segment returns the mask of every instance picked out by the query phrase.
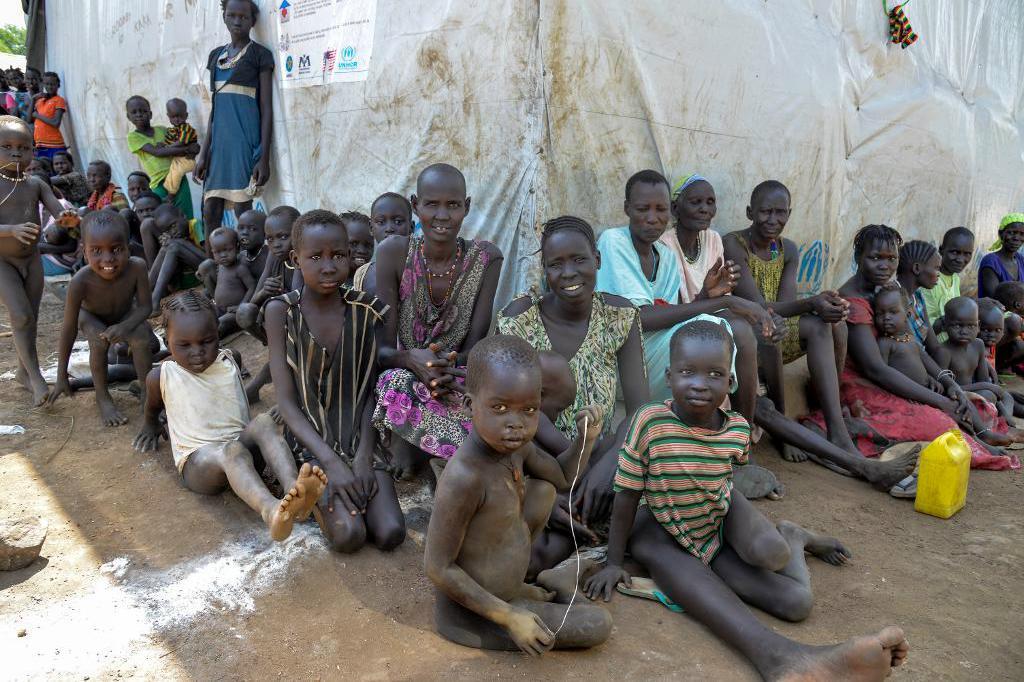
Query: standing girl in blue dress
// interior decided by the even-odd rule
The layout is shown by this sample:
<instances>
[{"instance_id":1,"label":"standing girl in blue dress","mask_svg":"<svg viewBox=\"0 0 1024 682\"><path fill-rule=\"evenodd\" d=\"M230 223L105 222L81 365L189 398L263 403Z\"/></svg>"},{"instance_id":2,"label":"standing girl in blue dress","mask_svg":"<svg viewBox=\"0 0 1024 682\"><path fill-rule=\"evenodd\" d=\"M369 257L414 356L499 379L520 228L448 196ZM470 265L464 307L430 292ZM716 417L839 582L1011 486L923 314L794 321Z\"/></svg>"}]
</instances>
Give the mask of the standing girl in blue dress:
<instances>
[{"instance_id":1,"label":"standing girl in blue dress","mask_svg":"<svg viewBox=\"0 0 1024 682\"><path fill-rule=\"evenodd\" d=\"M204 199L203 214L207 235L221 225L225 200L233 202L236 216L250 209L256 190L266 184L270 176L269 155L272 127L272 74L274 67L273 55L267 48L251 39L250 34L258 16L258 6L251 0L222 0L223 19L231 37L229 44L213 49L208 58L212 96L212 109L205 142L197 160L193 174L196 180L204 183Z\"/></svg>"}]
</instances>

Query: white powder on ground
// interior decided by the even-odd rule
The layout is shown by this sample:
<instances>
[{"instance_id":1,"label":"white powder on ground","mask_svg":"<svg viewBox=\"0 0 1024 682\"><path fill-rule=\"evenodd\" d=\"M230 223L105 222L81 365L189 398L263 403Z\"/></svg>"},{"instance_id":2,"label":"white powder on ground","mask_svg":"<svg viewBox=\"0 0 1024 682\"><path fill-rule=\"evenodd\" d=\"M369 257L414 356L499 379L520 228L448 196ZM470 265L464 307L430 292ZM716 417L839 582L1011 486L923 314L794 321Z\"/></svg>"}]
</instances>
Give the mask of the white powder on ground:
<instances>
[{"instance_id":1,"label":"white powder on ground","mask_svg":"<svg viewBox=\"0 0 1024 682\"><path fill-rule=\"evenodd\" d=\"M156 571L134 566L123 556L101 566L101 571L111 574L142 606L154 627L159 630L187 625L204 614L213 611L253 612L257 598L287 579L290 563L307 553L327 551L327 546L316 524L299 524L286 541L278 543L271 540L265 529L254 530L208 554L161 571Z\"/></svg>"},{"instance_id":2,"label":"white powder on ground","mask_svg":"<svg viewBox=\"0 0 1024 682\"><path fill-rule=\"evenodd\" d=\"M288 540L278 543L271 541L265 529L252 530L210 552L166 569L152 569L134 564L130 557L117 557L100 566L98 575L86 588L66 598L27 611L0 615L0 633L25 628L29 635L18 639L18 646L4 655L4 679L50 678L67 676L102 675L105 671L153 668L166 634L185 629L206 617L222 618L224 612L251 613L259 597L283 583L290 573L290 564L306 554L328 552L326 543L315 523L298 524Z\"/></svg>"}]
</instances>

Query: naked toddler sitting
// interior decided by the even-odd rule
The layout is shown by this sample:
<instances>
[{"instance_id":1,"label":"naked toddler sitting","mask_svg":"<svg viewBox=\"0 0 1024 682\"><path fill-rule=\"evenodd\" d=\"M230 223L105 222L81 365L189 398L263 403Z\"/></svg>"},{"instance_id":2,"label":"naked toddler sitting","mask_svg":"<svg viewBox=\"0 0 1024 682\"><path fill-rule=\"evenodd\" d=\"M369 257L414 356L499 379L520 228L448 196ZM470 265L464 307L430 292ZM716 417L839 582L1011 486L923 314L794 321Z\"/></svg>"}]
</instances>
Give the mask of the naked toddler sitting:
<instances>
[{"instance_id":1,"label":"naked toddler sitting","mask_svg":"<svg viewBox=\"0 0 1024 682\"><path fill-rule=\"evenodd\" d=\"M439 634L464 646L502 650L519 649L534 656L555 648L588 648L606 641L611 631L611 617L603 608L577 601L572 607L551 603L555 593L525 582L532 542L543 527L552 508L556 491L568 490L577 473L585 467L604 418L598 407L588 407L576 415L587 426L556 460L533 445L541 407L541 372L536 351L521 338L499 335L486 338L475 346L468 357L466 398L473 420L473 431L448 463L438 485L427 536L425 562L427 574L438 588L434 613Z\"/></svg>"},{"instance_id":2,"label":"naked toddler sitting","mask_svg":"<svg viewBox=\"0 0 1024 682\"><path fill-rule=\"evenodd\" d=\"M239 257L239 241L238 234L230 228L221 227L216 229L209 237L209 242L216 269L216 280L206 279L204 283L216 306L218 315L218 331L221 338L240 329L236 317L237 308L252 297L256 282L249 268Z\"/></svg>"},{"instance_id":3,"label":"naked toddler sitting","mask_svg":"<svg viewBox=\"0 0 1024 682\"><path fill-rule=\"evenodd\" d=\"M130 347L137 378L143 380L149 372L152 364L151 340L153 335L147 320L151 313L151 293L145 260L130 256L129 229L127 221L118 213L111 211L95 211L85 216L82 226L85 258L88 266L75 274L68 287L63 325L58 348L57 380L48 397L48 403L53 404L62 394L70 395L72 390L68 374L68 365L74 342L79 332L88 340L90 370L102 421L107 427L127 424L128 418L116 408L108 389L108 351L112 345L124 342Z\"/></svg>"}]
</instances>

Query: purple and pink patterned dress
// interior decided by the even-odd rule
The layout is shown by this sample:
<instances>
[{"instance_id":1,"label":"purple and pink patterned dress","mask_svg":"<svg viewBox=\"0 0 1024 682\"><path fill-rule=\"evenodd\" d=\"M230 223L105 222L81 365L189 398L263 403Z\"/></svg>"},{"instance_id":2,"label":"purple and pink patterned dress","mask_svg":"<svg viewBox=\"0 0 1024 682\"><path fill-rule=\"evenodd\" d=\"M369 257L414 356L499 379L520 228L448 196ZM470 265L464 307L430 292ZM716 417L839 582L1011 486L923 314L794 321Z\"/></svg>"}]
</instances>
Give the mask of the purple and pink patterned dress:
<instances>
[{"instance_id":1,"label":"purple and pink patterned dress","mask_svg":"<svg viewBox=\"0 0 1024 682\"><path fill-rule=\"evenodd\" d=\"M421 249L422 237L410 237L406 262L399 289L398 332L400 347L404 349L421 349L435 343L447 351L460 351L471 328L473 314L486 269L495 259L496 248L486 241L460 240L459 247L463 254L449 295L442 305L437 306L431 301L427 283L427 272ZM380 431L388 431L433 456L448 459L453 455L471 429L470 414L463 408L460 394L449 394L438 400L431 397L429 389L410 370L392 369L382 373L377 384L377 404L373 417L373 425Z\"/></svg>"}]
</instances>

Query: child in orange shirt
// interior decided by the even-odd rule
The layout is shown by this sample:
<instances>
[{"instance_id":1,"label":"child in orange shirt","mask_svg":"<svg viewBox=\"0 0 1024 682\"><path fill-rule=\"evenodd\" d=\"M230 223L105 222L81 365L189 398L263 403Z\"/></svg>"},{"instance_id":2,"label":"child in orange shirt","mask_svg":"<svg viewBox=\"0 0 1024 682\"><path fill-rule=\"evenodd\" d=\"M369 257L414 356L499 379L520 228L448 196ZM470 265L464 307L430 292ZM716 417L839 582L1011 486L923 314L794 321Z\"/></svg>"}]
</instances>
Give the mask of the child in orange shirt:
<instances>
[{"instance_id":1,"label":"child in orange shirt","mask_svg":"<svg viewBox=\"0 0 1024 682\"><path fill-rule=\"evenodd\" d=\"M57 93L60 85L59 76L53 72L45 72L42 79L42 87L43 91L34 96L32 110L29 118L30 122L34 122L35 156L50 159L59 152L66 152L67 148L59 127L68 108L66 100Z\"/></svg>"}]
</instances>

